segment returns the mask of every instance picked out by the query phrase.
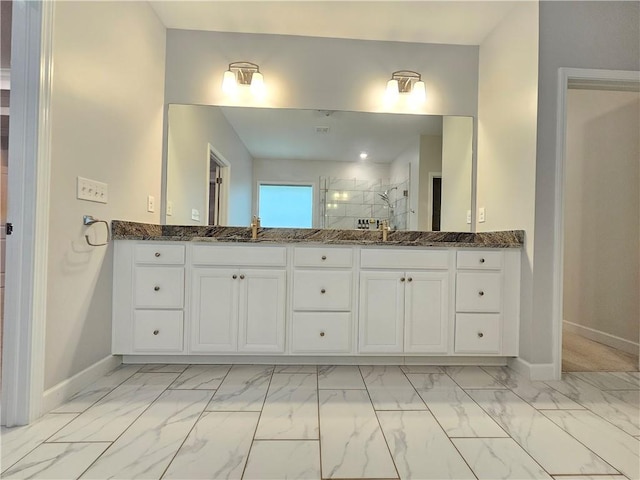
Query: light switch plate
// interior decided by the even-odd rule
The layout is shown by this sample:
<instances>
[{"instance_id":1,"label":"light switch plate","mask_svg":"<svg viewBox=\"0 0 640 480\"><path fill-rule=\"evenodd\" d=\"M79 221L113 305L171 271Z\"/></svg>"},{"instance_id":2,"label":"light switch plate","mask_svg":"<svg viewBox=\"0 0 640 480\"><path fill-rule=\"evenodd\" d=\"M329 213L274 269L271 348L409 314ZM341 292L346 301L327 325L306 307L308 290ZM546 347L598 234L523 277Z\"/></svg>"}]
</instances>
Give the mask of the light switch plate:
<instances>
[{"instance_id":1,"label":"light switch plate","mask_svg":"<svg viewBox=\"0 0 640 480\"><path fill-rule=\"evenodd\" d=\"M147 198L147 211L151 213L155 212L155 199L153 196L149 195Z\"/></svg>"},{"instance_id":2,"label":"light switch plate","mask_svg":"<svg viewBox=\"0 0 640 480\"><path fill-rule=\"evenodd\" d=\"M167 201L166 211L166 215L168 216L172 216L173 214L173 202L171 201Z\"/></svg>"},{"instance_id":3,"label":"light switch plate","mask_svg":"<svg viewBox=\"0 0 640 480\"><path fill-rule=\"evenodd\" d=\"M200 214L199 210L195 209L192 209L191 218L195 221L200 221Z\"/></svg>"},{"instance_id":4,"label":"light switch plate","mask_svg":"<svg viewBox=\"0 0 640 480\"><path fill-rule=\"evenodd\" d=\"M77 176L77 199L78 199L107 204L108 198L108 185L105 183Z\"/></svg>"},{"instance_id":5,"label":"light switch plate","mask_svg":"<svg viewBox=\"0 0 640 480\"><path fill-rule=\"evenodd\" d=\"M467 224L471 224L471 210L467 210L466 217L466 222Z\"/></svg>"},{"instance_id":6,"label":"light switch plate","mask_svg":"<svg viewBox=\"0 0 640 480\"><path fill-rule=\"evenodd\" d=\"M481 207L479 208L478 221L481 223L485 222L485 207Z\"/></svg>"}]
</instances>

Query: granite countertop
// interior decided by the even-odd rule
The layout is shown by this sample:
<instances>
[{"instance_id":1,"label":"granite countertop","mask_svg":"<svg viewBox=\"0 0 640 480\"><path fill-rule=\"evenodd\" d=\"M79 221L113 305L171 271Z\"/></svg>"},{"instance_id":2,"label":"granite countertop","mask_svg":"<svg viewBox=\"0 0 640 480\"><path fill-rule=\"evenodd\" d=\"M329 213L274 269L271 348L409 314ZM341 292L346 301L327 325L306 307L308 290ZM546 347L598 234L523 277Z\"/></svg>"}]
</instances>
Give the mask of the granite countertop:
<instances>
[{"instance_id":1,"label":"granite countertop","mask_svg":"<svg viewBox=\"0 0 640 480\"><path fill-rule=\"evenodd\" d=\"M521 248L524 243L524 231L520 230L475 233L465 232L442 232L396 231L389 232L388 241L383 243L381 231L283 228L259 228L257 240L252 240L250 227L181 226L151 224L114 220L111 224L113 240L183 241L233 243L304 243L348 245L420 246L482 248Z\"/></svg>"}]
</instances>

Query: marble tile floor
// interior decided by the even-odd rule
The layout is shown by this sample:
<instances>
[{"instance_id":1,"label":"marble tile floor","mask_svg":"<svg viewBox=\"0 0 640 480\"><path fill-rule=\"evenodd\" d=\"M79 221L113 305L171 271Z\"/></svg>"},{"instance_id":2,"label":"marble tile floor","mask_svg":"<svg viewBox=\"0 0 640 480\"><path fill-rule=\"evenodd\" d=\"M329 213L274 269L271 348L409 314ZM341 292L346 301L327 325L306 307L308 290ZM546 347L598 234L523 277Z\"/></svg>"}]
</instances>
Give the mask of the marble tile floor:
<instances>
[{"instance_id":1,"label":"marble tile floor","mask_svg":"<svg viewBox=\"0 0 640 480\"><path fill-rule=\"evenodd\" d=\"M1 428L1 477L9 479L161 479L537 479L640 479L640 380L636 373L582 372L565 374L561 381L532 382L506 367L225 365L123 365L42 418L27 427Z\"/></svg>"}]
</instances>

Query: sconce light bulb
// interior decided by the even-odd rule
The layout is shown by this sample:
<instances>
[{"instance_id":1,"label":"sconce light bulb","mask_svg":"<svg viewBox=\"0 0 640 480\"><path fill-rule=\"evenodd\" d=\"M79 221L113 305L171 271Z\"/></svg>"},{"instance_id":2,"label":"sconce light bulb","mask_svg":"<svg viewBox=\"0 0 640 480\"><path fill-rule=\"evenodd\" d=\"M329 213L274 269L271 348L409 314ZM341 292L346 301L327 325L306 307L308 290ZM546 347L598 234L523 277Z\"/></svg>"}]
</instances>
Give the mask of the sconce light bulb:
<instances>
[{"instance_id":1,"label":"sconce light bulb","mask_svg":"<svg viewBox=\"0 0 640 480\"><path fill-rule=\"evenodd\" d=\"M367 158L368 156L369 155L365 152L361 152L360 155L360 159L364 159L363 160Z\"/></svg>"},{"instance_id":2,"label":"sconce light bulb","mask_svg":"<svg viewBox=\"0 0 640 480\"><path fill-rule=\"evenodd\" d=\"M398 98L399 94L399 89L398 80L394 79L392 79L388 81L386 89L386 97L388 101L394 101Z\"/></svg>"},{"instance_id":3,"label":"sconce light bulb","mask_svg":"<svg viewBox=\"0 0 640 480\"><path fill-rule=\"evenodd\" d=\"M237 85L236 77L234 73L230 69L224 73L222 88L223 92L227 94L232 94L236 91Z\"/></svg>"},{"instance_id":4,"label":"sconce light bulb","mask_svg":"<svg viewBox=\"0 0 640 480\"><path fill-rule=\"evenodd\" d=\"M415 103L423 103L426 99L426 89L424 81L417 81L413 86L411 94L412 100Z\"/></svg>"}]
</instances>

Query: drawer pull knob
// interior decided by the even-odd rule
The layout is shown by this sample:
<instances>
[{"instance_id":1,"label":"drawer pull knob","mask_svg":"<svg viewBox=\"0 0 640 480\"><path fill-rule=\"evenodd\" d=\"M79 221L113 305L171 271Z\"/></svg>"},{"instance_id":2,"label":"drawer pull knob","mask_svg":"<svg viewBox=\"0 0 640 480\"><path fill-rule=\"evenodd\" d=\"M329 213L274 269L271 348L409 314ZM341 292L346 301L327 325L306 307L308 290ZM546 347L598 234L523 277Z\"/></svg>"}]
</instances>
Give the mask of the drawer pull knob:
<instances>
[{"instance_id":1,"label":"drawer pull knob","mask_svg":"<svg viewBox=\"0 0 640 480\"><path fill-rule=\"evenodd\" d=\"M245 278L245 275L243 274L241 274L240 277L241 280Z\"/></svg>"},{"instance_id":2,"label":"drawer pull knob","mask_svg":"<svg viewBox=\"0 0 640 480\"><path fill-rule=\"evenodd\" d=\"M412 282L412 277L410 277L406 280L409 282Z\"/></svg>"},{"instance_id":3,"label":"drawer pull knob","mask_svg":"<svg viewBox=\"0 0 640 480\"><path fill-rule=\"evenodd\" d=\"M406 281L405 280L405 278L403 277L399 280L402 282Z\"/></svg>"},{"instance_id":4,"label":"drawer pull knob","mask_svg":"<svg viewBox=\"0 0 640 480\"><path fill-rule=\"evenodd\" d=\"M159 330L154 330L153 333L153 335L157 335L159 334Z\"/></svg>"},{"instance_id":5,"label":"drawer pull knob","mask_svg":"<svg viewBox=\"0 0 640 480\"><path fill-rule=\"evenodd\" d=\"M321 291L322 294L326 293L326 289L322 288Z\"/></svg>"},{"instance_id":6,"label":"drawer pull knob","mask_svg":"<svg viewBox=\"0 0 640 480\"><path fill-rule=\"evenodd\" d=\"M232 279L237 279L237 275L235 273L233 276L232 274Z\"/></svg>"},{"instance_id":7,"label":"drawer pull knob","mask_svg":"<svg viewBox=\"0 0 640 480\"><path fill-rule=\"evenodd\" d=\"M161 255L161 253L159 252L155 252L155 257L160 257Z\"/></svg>"},{"instance_id":8,"label":"drawer pull knob","mask_svg":"<svg viewBox=\"0 0 640 480\"><path fill-rule=\"evenodd\" d=\"M477 334L479 338L483 338L484 334L481 332L480 332Z\"/></svg>"},{"instance_id":9,"label":"drawer pull knob","mask_svg":"<svg viewBox=\"0 0 640 480\"><path fill-rule=\"evenodd\" d=\"M323 337L325 336L325 332L320 332L320 336Z\"/></svg>"},{"instance_id":10,"label":"drawer pull knob","mask_svg":"<svg viewBox=\"0 0 640 480\"><path fill-rule=\"evenodd\" d=\"M485 259L484 258L480 258L479 262L482 264L485 263Z\"/></svg>"},{"instance_id":11,"label":"drawer pull knob","mask_svg":"<svg viewBox=\"0 0 640 480\"><path fill-rule=\"evenodd\" d=\"M484 291L480 291L478 292L479 296L482 296L480 297L484 296Z\"/></svg>"},{"instance_id":12,"label":"drawer pull knob","mask_svg":"<svg viewBox=\"0 0 640 480\"><path fill-rule=\"evenodd\" d=\"M155 287L154 285L154 291L156 291L156 292L160 290L160 287L156 285Z\"/></svg>"},{"instance_id":13,"label":"drawer pull knob","mask_svg":"<svg viewBox=\"0 0 640 480\"><path fill-rule=\"evenodd\" d=\"M323 260L323 261L327 259L326 255L322 255L321 259Z\"/></svg>"}]
</instances>

